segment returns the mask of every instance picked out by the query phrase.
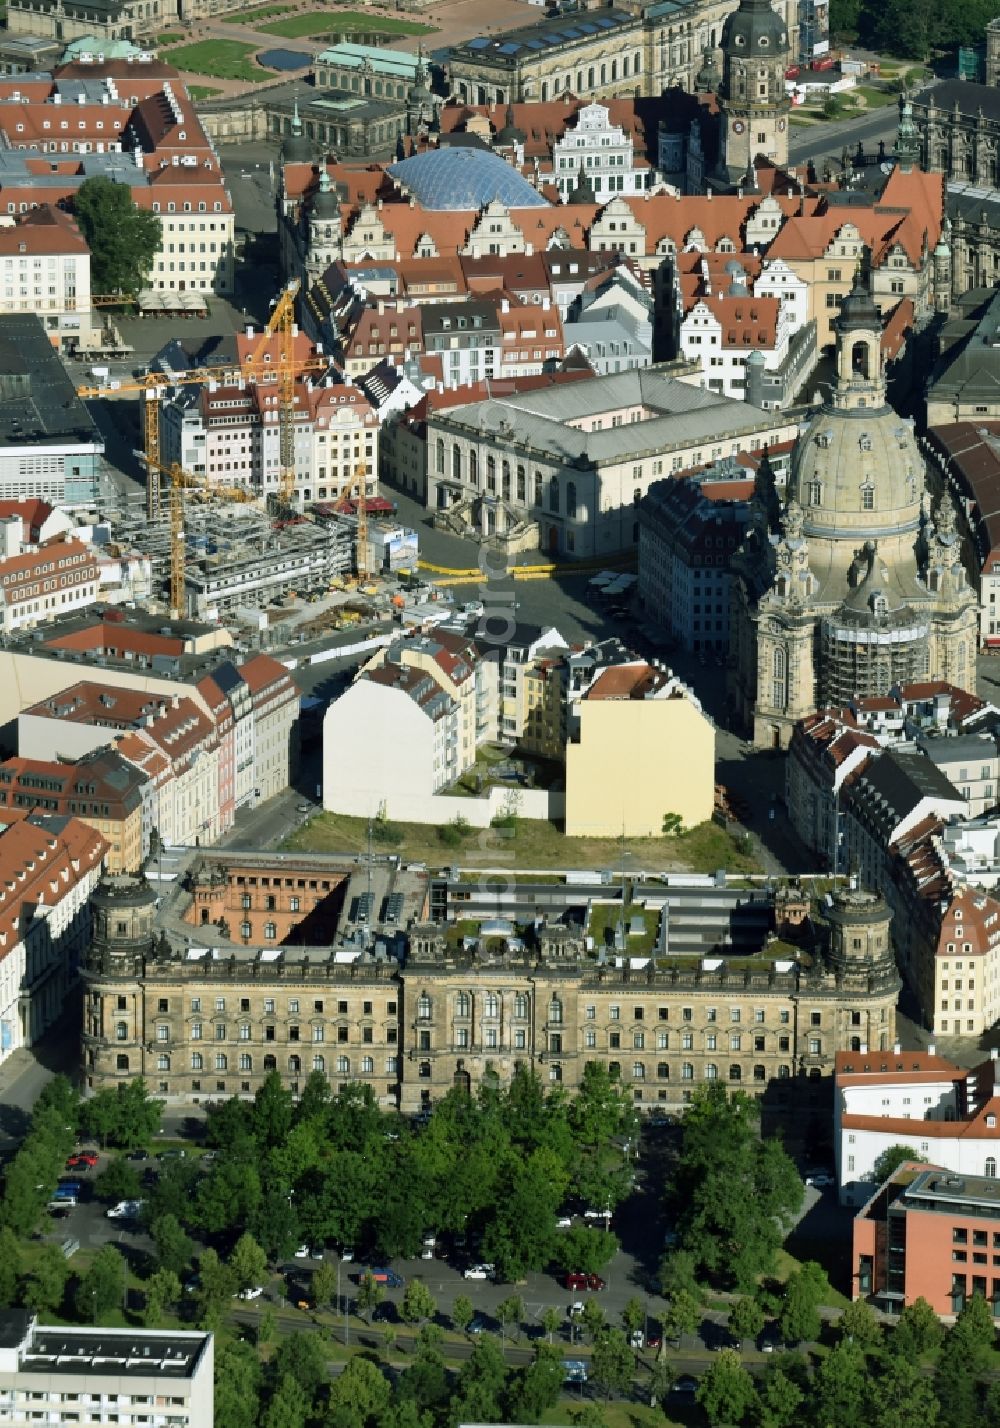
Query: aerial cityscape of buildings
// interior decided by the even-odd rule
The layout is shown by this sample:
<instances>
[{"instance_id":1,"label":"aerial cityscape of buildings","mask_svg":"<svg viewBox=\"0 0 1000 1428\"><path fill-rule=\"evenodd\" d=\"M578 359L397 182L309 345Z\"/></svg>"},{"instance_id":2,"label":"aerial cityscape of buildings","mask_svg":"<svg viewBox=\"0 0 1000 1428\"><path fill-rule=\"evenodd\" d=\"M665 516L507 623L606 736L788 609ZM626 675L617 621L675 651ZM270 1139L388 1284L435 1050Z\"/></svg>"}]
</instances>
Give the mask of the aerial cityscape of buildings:
<instances>
[{"instance_id":1,"label":"aerial cityscape of buildings","mask_svg":"<svg viewBox=\"0 0 1000 1428\"><path fill-rule=\"evenodd\" d=\"M468 1335L508 1326L492 1284L527 1281L543 1332L553 1263L569 1291L600 1288L628 1331L621 1392L693 1394L711 1424L759 1421L716 1413L704 1345L748 1355L752 1395L769 1377L770 1330L710 1341L719 1301L674 1334L670 1253L680 1245L706 1283L748 1295L771 1272L704 1251L701 1210L669 1200L666 1166L684 1162L686 1113L759 1116L763 1157L787 1155L800 1203L769 1220L848 1297L873 1309L882 1343L918 1302L949 1323L983 1298L1000 1314L1000 675L1000 188L1000 18L946 73L920 74L834 49L820 0L654 0L506 7L490 26L450 14L431 50L421 19L305 31L294 15L269 30L310 52L254 91L235 74L205 94L170 49L242 43L255 16L224 1L10 0L0 41L0 1101L0 1233L24 1244L0 1314L0 1421L171 1423L232 1428L234 1353L252 1355L256 1399L280 1406L302 1375L259 1360L266 1302L280 1304L278 1366L294 1314L311 1333L384 1293L428 1274L450 1303L471 1279ZM553 1197L544 1252L517 1262L476 1220L486 1209L457 1169L450 1222L392 1209L393 1173L421 1207L438 1172L407 1158L445 1104L453 1152L463 1116L503 1105L524 1134L538 1106L567 1123L509 1151ZM631 1195L650 1244L642 1315L628 1319L634 1262L606 1286L596 1236ZM612 1382L600 1351L619 1330L590 1323L582 1347L573 1302L564 1383ZM156 219L141 263L113 223L94 228L95 203ZM690 1389L646 1377L694 1342ZM527 1224L530 1198L498 1150L500 1194ZM333 1388L306 1410L255 1422L335 1421ZM480 1421L540 1422L512 1392ZM378 1218L334 1208L347 1193L384 1199ZM40 1290L39 1236L68 1288ZM116 1278L104 1309L98 1262L108 1249ZM590 1127L596 1085L617 1119ZM434 1315L412 1305L400 1317L422 1333ZM852 89L878 114L846 118ZM785 1342L802 1339L766 1301Z\"/></svg>"}]
</instances>

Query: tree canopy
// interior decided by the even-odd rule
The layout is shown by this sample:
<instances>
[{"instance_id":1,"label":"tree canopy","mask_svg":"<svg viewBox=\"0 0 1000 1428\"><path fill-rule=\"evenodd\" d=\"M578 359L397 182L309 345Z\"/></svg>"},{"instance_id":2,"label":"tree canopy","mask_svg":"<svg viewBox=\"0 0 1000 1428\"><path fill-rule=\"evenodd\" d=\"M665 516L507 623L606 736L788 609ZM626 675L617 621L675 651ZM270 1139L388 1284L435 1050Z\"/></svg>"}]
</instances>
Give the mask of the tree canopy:
<instances>
[{"instance_id":1,"label":"tree canopy","mask_svg":"<svg viewBox=\"0 0 1000 1428\"><path fill-rule=\"evenodd\" d=\"M157 215L136 205L127 186L100 176L86 179L77 191L74 202L74 211L83 236L91 251L91 283L95 292L135 294L146 284L152 263L161 243L161 223Z\"/></svg>"}]
</instances>

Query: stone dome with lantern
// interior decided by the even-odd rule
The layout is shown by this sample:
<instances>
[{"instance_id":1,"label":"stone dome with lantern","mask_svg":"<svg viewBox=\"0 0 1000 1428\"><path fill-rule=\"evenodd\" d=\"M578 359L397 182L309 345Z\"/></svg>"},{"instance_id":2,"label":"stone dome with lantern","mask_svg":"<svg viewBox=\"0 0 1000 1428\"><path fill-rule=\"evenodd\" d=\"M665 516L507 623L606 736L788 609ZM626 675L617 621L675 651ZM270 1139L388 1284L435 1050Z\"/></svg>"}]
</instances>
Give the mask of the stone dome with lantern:
<instances>
[{"instance_id":1,"label":"stone dome with lantern","mask_svg":"<svg viewBox=\"0 0 1000 1428\"><path fill-rule=\"evenodd\" d=\"M870 275L861 267L836 322L836 375L830 394L801 437L794 455L784 510L778 507L767 463L763 463L754 502L755 518L734 564L736 603L730 692L738 722L753 730L754 743L769 747L786 747L796 721L826 704L842 705L854 696L886 695L896 683L937 678L974 691L978 603L963 566L954 509L946 493L933 509L912 422L898 415L886 399L881 317L871 295Z\"/></svg>"}]
</instances>

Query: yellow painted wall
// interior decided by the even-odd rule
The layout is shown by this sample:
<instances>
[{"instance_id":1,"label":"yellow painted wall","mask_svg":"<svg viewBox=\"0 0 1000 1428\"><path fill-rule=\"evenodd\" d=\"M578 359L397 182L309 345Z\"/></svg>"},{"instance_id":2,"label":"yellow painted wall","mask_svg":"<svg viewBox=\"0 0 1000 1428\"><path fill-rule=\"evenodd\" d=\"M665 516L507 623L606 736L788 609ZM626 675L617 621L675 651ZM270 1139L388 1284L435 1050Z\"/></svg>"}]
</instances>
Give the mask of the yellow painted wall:
<instances>
[{"instance_id":1,"label":"yellow painted wall","mask_svg":"<svg viewBox=\"0 0 1000 1428\"><path fill-rule=\"evenodd\" d=\"M660 835L665 813L677 813L686 827L708 820L713 812L715 739L713 724L685 698L657 700L583 700L580 705L580 741L566 747L566 833L571 836L616 836L622 834L634 837Z\"/></svg>"}]
</instances>

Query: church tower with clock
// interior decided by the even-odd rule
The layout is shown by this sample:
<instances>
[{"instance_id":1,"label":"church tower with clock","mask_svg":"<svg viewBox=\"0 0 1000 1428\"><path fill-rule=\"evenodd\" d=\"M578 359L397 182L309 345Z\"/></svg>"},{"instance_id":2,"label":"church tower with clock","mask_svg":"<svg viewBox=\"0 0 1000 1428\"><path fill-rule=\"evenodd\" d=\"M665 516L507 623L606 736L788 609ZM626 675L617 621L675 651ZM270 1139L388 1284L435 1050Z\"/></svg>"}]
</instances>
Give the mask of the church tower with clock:
<instances>
[{"instance_id":1,"label":"church tower with clock","mask_svg":"<svg viewBox=\"0 0 1000 1428\"><path fill-rule=\"evenodd\" d=\"M790 100L785 91L785 72L790 62L789 37L785 21L766 0L743 0L727 18L722 29L723 76L717 96L721 123L719 161L716 172L708 178L708 186L722 193L739 185L759 155L784 168L788 161Z\"/></svg>"}]
</instances>

